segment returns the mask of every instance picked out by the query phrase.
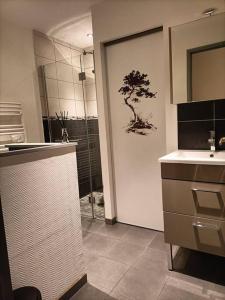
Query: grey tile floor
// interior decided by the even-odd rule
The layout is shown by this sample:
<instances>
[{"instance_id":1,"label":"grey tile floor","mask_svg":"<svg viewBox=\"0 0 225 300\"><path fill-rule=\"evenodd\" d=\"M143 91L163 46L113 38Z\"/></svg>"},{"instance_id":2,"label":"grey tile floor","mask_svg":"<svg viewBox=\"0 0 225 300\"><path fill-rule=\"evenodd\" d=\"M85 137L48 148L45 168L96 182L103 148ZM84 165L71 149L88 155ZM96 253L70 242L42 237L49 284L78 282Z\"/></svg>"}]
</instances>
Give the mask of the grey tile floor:
<instances>
[{"instance_id":1,"label":"grey tile floor","mask_svg":"<svg viewBox=\"0 0 225 300\"><path fill-rule=\"evenodd\" d=\"M166 254L163 233L155 231L131 226L123 224L107 225L102 221L88 219L82 217L83 238L85 258L87 269L88 280L89 284L83 287L73 299L78 300L111 300L115 299L120 300L171 300L220 300L225 299L225 259L184 249L180 249L177 254L175 259L176 265L175 264L176 271L168 271L167 267Z\"/></svg>"},{"instance_id":2,"label":"grey tile floor","mask_svg":"<svg viewBox=\"0 0 225 300\"><path fill-rule=\"evenodd\" d=\"M117 299L113 298L100 290L96 288L88 283L80 289L75 296L70 299L73 300L115 300Z\"/></svg>"}]
</instances>

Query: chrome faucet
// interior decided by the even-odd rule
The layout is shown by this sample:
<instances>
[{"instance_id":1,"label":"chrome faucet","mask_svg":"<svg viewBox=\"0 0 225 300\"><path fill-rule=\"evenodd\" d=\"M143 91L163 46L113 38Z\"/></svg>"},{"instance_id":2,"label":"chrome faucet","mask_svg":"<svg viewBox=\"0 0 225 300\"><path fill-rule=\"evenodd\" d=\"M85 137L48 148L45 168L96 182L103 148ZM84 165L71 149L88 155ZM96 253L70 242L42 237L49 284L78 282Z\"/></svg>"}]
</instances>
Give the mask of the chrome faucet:
<instances>
[{"instance_id":1,"label":"chrome faucet","mask_svg":"<svg viewBox=\"0 0 225 300\"><path fill-rule=\"evenodd\" d=\"M215 131L211 130L213 131L209 131L210 135L210 138L208 140L209 146L210 144L210 149L211 151L215 151ZM224 141L225 143L225 139L224 137Z\"/></svg>"},{"instance_id":2,"label":"chrome faucet","mask_svg":"<svg viewBox=\"0 0 225 300\"><path fill-rule=\"evenodd\" d=\"M219 141L219 146L222 146L223 143L225 143L225 137L221 137Z\"/></svg>"}]
</instances>

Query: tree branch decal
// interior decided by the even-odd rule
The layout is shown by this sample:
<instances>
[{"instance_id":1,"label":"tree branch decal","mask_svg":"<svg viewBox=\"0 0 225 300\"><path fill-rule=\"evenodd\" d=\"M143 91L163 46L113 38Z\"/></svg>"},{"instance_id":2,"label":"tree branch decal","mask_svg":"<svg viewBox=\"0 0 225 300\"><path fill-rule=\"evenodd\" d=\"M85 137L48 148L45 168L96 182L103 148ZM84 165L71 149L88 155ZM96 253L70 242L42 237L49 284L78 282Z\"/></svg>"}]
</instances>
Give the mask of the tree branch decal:
<instances>
[{"instance_id":1,"label":"tree branch decal","mask_svg":"<svg viewBox=\"0 0 225 300\"><path fill-rule=\"evenodd\" d=\"M147 79L148 75L146 74L142 74L138 71L134 70L124 77L123 81L123 85L118 92L124 96L124 102L129 108L132 112L132 118L128 124L127 131L128 133L131 132L143 135L147 135L145 128L146 129L157 129L154 125L147 120L143 120L138 114L135 109L134 104L140 102L142 98L147 99L152 98L156 98L156 93L151 92L149 88L151 82Z\"/></svg>"}]
</instances>

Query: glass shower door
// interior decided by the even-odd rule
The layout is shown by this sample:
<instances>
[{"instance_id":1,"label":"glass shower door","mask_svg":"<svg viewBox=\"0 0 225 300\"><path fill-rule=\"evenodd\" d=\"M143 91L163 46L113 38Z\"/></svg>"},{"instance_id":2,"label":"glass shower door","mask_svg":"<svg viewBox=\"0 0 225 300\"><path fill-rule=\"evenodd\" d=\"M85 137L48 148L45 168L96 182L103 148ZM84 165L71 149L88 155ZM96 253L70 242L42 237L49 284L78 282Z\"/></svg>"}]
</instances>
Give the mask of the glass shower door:
<instances>
[{"instance_id":1,"label":"glass shower door","mask_svg":"<svg viewBox=\"0 0 225 300\"><path fill-rule=\"evenodd\" d=\"M62 135L60 122L57 118L57 114L61 120L61 113L67 118L63 121L68 133L69 141L78 143L76 148L79 190L81 209L81 214L88 217L104 219L104 203L102 189L101 164L100 154L97 110L96 95L93 99L93 91L95 92L94 70L92 65L91 69L85 67L83 53L70 58L73 64L70 64L64 60L42 66L41 71L41 78L42 98L43 123L45 139L46 142L61 142L61 135ZM91 70L91 77L88 75Z\"/></svg>"},{"instance_id":2,"label":"glass shower door","mask_svg":"<svg viewBox=\"0 0 225 300\"><path fill-rule=\"evenodd\" d=\"M100 219L104 219L105 215L104 210L104 202L102 180L101 166L100 149L99 137L98 118L97 111L96 90L95 81L94 66L93 51L85 52L84 50L83 55L83 60L81 66L82 78L83 78L82 82L84 101L85 117L87 134L88 152L89 158L90 192L81 198L81 211L84 211L85 204L91 203L91 212L89 211L87 206L86 214L88 215L92 214L93 217Z\"/></svg>"}]
</instances>

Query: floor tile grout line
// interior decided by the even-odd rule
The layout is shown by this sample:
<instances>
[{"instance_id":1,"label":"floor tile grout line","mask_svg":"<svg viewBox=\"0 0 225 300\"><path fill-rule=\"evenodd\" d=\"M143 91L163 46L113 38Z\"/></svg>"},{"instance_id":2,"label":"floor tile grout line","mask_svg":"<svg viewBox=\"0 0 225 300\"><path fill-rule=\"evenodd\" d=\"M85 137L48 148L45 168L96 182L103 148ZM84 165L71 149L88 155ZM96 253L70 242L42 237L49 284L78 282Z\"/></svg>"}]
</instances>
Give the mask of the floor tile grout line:
<instances>
[{"instance_id":1,"label":"floor tile grout line","mask_svg":"<svg viewBox=\"0 0 225 300\"><path fill-rule=\"evenodd\" d=\"M112 290L111 288L108 295L110 295L110 294L114 288L122 279L130 268L132 266L128 266L128 265L114 260L104 256L105 255L99 255L97 256L111 261L114 262L118 263L125 266L125 267L129 267L128 268L122 276L115 284L114 286L113 284ZM91 263L92 263L91 261L88 265ZM102 288L104 288L103 285Z\"/></svg>"},{"instance_id":2,"label":"floor tile grout line","mask_svg":"<svg viewBox=\"0 0 225 300\"><path fill-rule=\"evenodd\" d=\"M96 255L99 257L104 258L110 260L110 261L118 263L123 265L126 266L131 267L127 264L123 263L119 261L117 261L108 257L104 256L104 254L100 254L100 253ZM87 264L93 263L91 262ZM93 251L92 254L94 254Z\"/></svg>"},{"instance_id":3,"label":"floor tile grout line","mask_svg":"<svg viewBox=\"0 0 225 300\"><path fill-rule=\"evenodd\" d=\"M115 244L119 242L120 242L120 240L115 238L108 238L102 235L97 233L93 233L91 232L89 236L86 236L83 240L83 244L85 243L93 237L93 235L97 236L106 240L109 242L110 241L114 243ZM85 238L85 241L84 240Z\"/></svg>"},{"instance_id":4,"label":"floor tile grout line","mask_svg":"<svg viewBox=\"0 0 225 300\"><path fill-rule=\"evenodd\" d=\"M131 265L121 278L113 288L110 293L110 296L114 297L113 296L112 294L111 294L116 287L120 282L126 275L128 272L129 271L132 269L140 270L142 270L138 268L133 265ZM158 295L157 295L155 300L157 300L161 293L166 283L169 278L168 274L167 276L166 274L162 287L161 287L159 292ZM155 299L150 299L153 300Z\"/></svg>"},{"instance_id":5,"label":"floor tile grout line","mask_svg":"<svg viewBox=\"0 0 225 300\"><path fill-rule=\"evenodd\" d=\"M129 230L129 229L123 234L124 235L118 238L111 235L107 235L107 233L103 233L98 230L101 229L101 225L100 228L96 230L93 231L91 230L86 229L86 231L92 233L97 234L101 236L103 236L109 239L111 238L116 240L120 240L126 242L130 242L130 245L131 244L135 244L135 245L139 243L137 243L131 242L129 240L128 240L123 239L125 238L126 234ZM158 234L160 232L156 232L154 231L155 234L154 235L147 245L145 246L150 246L150 245L154 239Z\"/></svg>"},{"instance_id":6,"label":"floor tile grout line","mask_svg":"<svg viewBox=\"0 0 225 300\"><path fill-rule=\"evenodd\" d=\"M114 289L124 277L128 271L132 268L135 268L135 265L138 260L141 256L142 255L143 255L146 250L147 250L148 246L145 246L142 252L131 265L126 264L121 262L122 261L118 261L109 257L106 257L104 253L103 254L99 254L98 257L101 257L109 260L113 262L119 263L123 265L128 267L128 268L121 278L117 281L110 291L110 295ZM90 261L89 265L91 263Z\"/></svg>"},{"instance_id":7,"label":"floor tile grout line","mask_svg":"<svg viewBox=\"0 0 225 300\"><path fill-rule=\"evenodd\" d=\"M159 300L165 286L166 286L168 279L169 281L169 276L166 275L165 281L164 282L160 290L158 295L157 296L156 300Z\"/></svg>"},{"instance_id":8,"label":"floor tile grout line","mask_svg":"<svg viewBox=\"0 0 225 300\"><path fill-rule=\"evenodd\" d=\"M106 237L108 239L122 240L120 239L122 238L117 238L113 236L105 234L106 233L102 233L97 231L91 231L85 230L88 232L92 234L97 234L101 236Z\"/></svg>"},{"instance_id":9,"label":"floor tile grout line","mask_svg":"<svg viewBox=\"0 0 225 300\"><path fill-rule=\"evenodd\" d=\"M152 239L147 246L147 247L151 247L149 246L151 245L153 241L156 237L158 234L157 232L154 237Z\"/></svg>"},{"instance_id":10,"label":"floor tile grout line","mask_svg":"<svg viewBox=\"0 0 225 300\"><path fill-rule=\"evenodd\" d=\"M143 255L146 250L147 246L145 247L144 248L142 252L141 252L135 260L135 261L130 264L122 263L122 262L115 259L108 257L110 256L105 256L105 258L107 258L116 262L129 266L129 268L135 265L139 258Z\"/></svg>"},{"instance_id":11,"label":"floor tile grout line","mask_svg":"<svg viewBox=\"0 0 225 300\"><path fill-rule=\"evenodd\" d=\"M116 284L115 284L110 292L110 296L111 294L116 287L117 285L118 287L118 285L125 276L129 270L130 270L132 266L129 266L127 270Z\"/></svg>"}]
</instances>

